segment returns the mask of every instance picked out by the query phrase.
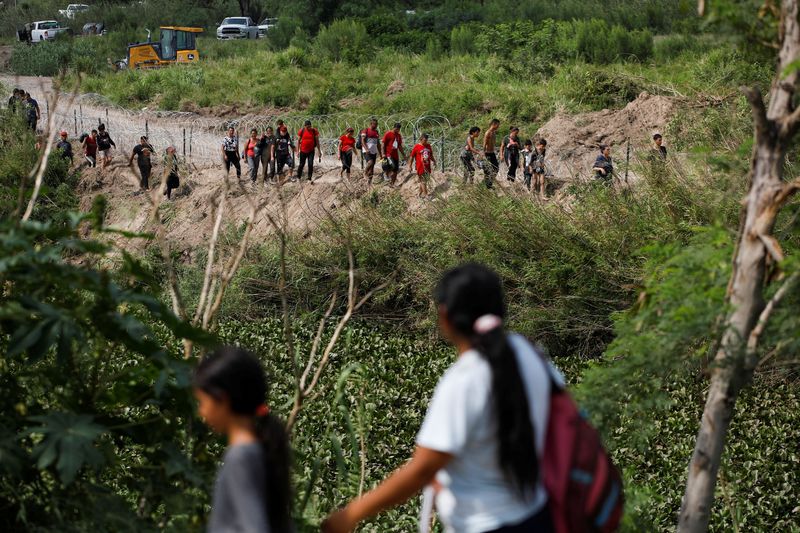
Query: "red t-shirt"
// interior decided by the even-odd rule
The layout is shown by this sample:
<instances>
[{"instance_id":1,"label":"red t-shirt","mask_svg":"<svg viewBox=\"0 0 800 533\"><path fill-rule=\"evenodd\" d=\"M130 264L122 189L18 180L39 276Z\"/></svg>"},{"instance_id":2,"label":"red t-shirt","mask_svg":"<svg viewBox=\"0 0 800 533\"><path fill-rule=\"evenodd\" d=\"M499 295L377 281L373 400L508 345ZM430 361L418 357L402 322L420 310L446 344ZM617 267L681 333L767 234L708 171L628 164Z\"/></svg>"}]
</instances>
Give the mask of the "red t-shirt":
<instances>
[{"instance_id":1,"label":"red t-shirt","mask_svg":"<svg viewBox=\"0 0 800 533\"><path fill-rule=\"evenodd\" d=\"M419 143L412 148L411 157L415 160L417 173L421 176L425 174L430 174L431 172L432 146L428 143L423 144Z\"/></svg>"},{"instance_id":2,"label":"red t-shirt","mask_svg":"<svg viewBox=\"0 0 800 533\"><path fill-rule=\"evenodd\" d=\"M85 155L90 156L95 156L97 152L97 144L96 140L89 136L85 140Z\"/></svg>"},{"instance_id":3,"label":"red t-shirt","mask_svg":"<svg viewBox=\"0 0 800 533\"><path fill-rule=\"evenodd\" d=\"M393 159L398 159L399 155L399 149L402 148L402 135L399 133L395 134L392 130L386 132L382 140L386 156ZM394 145L396 140L397 146Z\"/></svg>"},{"instance_id":4,"label":"red t-shirt","mask_svg":"<svg viewBox=\"0 0 800 533\"><path fill-rule=\"evenodd\" d=\"M246 156L251 157L255 157L255 148L257 145L259 141L258 140L248 139L248 140L245 145L245 152Z\"/></svg>"},{"instance_id":5,"label":"red t-shirt","mask_svg":"<svg viewBox=\"0 0 800 533\"><path fill-rule=\"evenodd\" d=\"M353 137L346 135L344 135L339 138L340 144L340 151L343 153L349 152L353 150L355 145L356 139Z\"/></svg>"},{"instance_id":6,"label":"red t-shirt","mask_svg":"<svg viewBox=\"0 0 800 533\"><path fill-rule=\"evenodd\" d=\"M298 132L300 152L308 154L313 152L317 145L318 131L316 128L303 128Z\"/></svg>"}]
</instances>

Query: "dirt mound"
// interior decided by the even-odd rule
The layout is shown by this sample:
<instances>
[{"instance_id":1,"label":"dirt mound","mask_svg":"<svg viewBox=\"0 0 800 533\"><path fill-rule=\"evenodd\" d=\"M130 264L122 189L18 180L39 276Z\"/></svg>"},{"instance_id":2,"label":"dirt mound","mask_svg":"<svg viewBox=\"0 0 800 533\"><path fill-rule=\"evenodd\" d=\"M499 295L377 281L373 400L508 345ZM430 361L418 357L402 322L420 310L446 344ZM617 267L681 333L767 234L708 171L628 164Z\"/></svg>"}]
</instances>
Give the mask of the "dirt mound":
<instances>
[{"instance_id":1,"label":"dirt mound","mask_svg":"<svg viewBox=\"0 0 800 533\"><path fill-rule=\"evenodd\" d=\"M654 133L663 131L672 117L679 102L673 98L649 94L645 92L621 110L608 110L572 115L558 113L537 131L537 136L545 138L548 142L547 150L550 155L569 168L569 173L572 177L587 176L591 174L591 167L596 157L599 144L609 144L618 148L612 148L612 156L621 161L625 156L625 150L622 146L630 139L632 150L646 147Z\"/></svg>"}]
</instances>

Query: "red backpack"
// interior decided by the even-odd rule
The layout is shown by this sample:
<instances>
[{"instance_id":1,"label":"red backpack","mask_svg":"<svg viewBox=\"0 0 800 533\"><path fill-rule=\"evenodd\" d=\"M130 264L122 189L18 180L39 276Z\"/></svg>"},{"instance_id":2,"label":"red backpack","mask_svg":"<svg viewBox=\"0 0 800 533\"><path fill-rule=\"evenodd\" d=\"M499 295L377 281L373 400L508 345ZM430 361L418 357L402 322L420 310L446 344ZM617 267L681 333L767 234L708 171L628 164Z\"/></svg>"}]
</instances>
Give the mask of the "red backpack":
<instances>
[{"instance_id":1,"label":"red backpack","mask_svg":"<svg viewBox=\"0 0 800 533\"><path fill-rule=\"evenodd\" d=\"M548 494L550 511L555 533L609 533L617 530L622 517L624 503L622 477L602 444L599 434L584 417L567 391L553 380L551 374L551 400L544 453L542 461L544 485Z\"/></svg>"}]
</instances>

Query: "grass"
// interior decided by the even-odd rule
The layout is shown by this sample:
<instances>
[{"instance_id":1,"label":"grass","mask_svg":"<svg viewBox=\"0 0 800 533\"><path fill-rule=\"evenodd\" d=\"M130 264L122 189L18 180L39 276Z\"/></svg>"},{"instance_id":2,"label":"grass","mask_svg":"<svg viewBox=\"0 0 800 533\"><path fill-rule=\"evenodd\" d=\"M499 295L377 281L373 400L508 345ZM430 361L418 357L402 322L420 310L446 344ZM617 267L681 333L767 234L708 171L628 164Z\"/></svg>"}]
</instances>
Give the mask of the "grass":
<instances>
[{"instance_id":1,"label":"grass","mask_svg":"<svg viewBox=\"0 0 800 533\"><path fill-rule=\"evenodd\" d=\"M294 47L278 52L268 50L265 41L219 42L205 37L198 40L202 62L196 66L163 69L158 71L135 71L89 75L84 81L83 91L102 93L118 104L128 107L156 106L165 109L192 109L223 104L236 104L241 107L275 107L313 114L322 114L344 111L367 114L403 114L412 116L433 113L446 115L453 124L484 123L494 115L505 121L537 126L560 110L576 112L623 106L643 91L693 98L702 95L726 95L743 83L766 83L771 73L769 68L725 43L715 45L705 40L690 43L693 48L683 51L673 49L646 63L628 62L596 67L570 58L557 63L552 77L531 75L524 68L493 55L447 55L434 59L424 55L378 52L366 63L358 65L324 60L310 48L304 50ZM404 83L404 90L387 96L387 88L396 81Z\"/></svg>"}]
</instances>

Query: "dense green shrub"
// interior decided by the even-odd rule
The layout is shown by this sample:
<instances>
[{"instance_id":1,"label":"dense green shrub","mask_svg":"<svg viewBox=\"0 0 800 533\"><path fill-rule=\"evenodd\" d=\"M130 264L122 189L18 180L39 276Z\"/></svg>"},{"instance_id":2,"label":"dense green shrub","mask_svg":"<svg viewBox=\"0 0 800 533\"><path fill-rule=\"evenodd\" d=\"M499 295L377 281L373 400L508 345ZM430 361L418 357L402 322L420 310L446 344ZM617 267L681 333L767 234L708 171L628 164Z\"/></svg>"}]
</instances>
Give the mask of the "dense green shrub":
<instances>
[{"instance_id":1,"label":"dense green shrub","mask_svg":"<svg viewBox=\"0 0 800 533\"><path fill-rule=\"evenodd\" d=\"M367 33L366 27L360 21L348 20L336 20L330 25L322 28L315 40L315 47L326 60L333 61L345 61L353 64L357 64L368 59L372 50L372 45Z\"/></svg>"},{"instance_id":2,"label":"dense green shrub","mask_svg":"<svg viewBox=\"0 0 800 533\"><path fill-rule=\"evenodd\" d=\"M452 54L459 55L467 55L472 54L476 51L475 34L469 26L459 26L452 29L450 36L450 48Z\"/></svg>"},{"instance_id":3,"label":"dense green shrub","mask_svg":"<svg viewBox=\"0 0 800 533\"><path fill-rule=\"evenodd\" d=\"M610 63L618 59L631 59L641 61L648 59L652 55L653 43L653 37L649 30L629 31L618 25L610 25L603 19L592 19L587 21L580 20L573 23L575 27L577 51L579 55L589 62L600 64Z\"/></svg>"}]
</instances>

